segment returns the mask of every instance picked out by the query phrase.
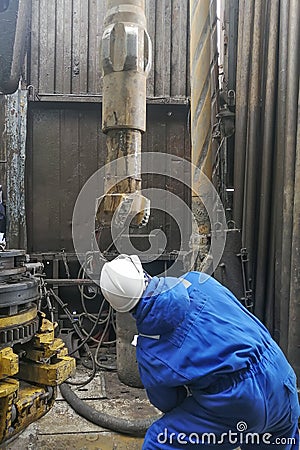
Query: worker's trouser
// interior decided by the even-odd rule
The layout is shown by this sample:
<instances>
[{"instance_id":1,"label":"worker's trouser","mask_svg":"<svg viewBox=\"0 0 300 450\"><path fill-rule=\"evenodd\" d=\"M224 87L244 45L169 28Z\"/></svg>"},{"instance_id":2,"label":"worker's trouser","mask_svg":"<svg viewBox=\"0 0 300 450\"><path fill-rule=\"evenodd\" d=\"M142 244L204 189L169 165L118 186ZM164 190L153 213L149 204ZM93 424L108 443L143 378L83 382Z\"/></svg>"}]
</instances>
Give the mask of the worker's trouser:
<instances>
[{"instance_id":1,"label":"worker's trouser","mask_svg":"<svg viewBox=\"0 0 300 450\"><path fill-rule=\"evenodd\" d=\"M249 370L237 373L230 377L224 378L219 384L208 391L193 391L193 395L186 398L180 406L167 413L150 427L145 437L143 450L170 449L194 449L199 447L232 449L236 448L264 450L268 449L299 450L299 436L298 427L299 407L295 375L279 348L275 344L266 350L258 363L251 366Z\"/></svg>"}]
</instances>

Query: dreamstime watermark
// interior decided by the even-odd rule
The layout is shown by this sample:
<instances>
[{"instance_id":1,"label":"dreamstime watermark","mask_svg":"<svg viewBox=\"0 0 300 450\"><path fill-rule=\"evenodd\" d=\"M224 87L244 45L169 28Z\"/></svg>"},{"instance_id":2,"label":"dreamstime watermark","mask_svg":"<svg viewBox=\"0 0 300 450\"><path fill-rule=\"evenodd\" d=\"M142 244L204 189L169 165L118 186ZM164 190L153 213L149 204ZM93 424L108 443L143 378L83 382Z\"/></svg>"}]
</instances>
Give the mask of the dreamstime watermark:
<instances>
[{"instance_id":1,"label":"dreamstime watermark","mask_svg":"<svg viewBox=\"0 0 300 450\"><path fill-rule=\"evenodd\" d=\"M213 273L220 261L225 247L227 226L224 208L218 194L213 185L201 170L185 159L168 154L156 152L145 152L142 158L142 174L169 177L176 182L180 182L188 188L194 197L198 197L201 201L205 208L211 225L211 237L208 258L210 262L209 267L205 272L209 275ZM97 206L100 198L107 193L112 184L120 183L128 177L136 177L136 169L131 155L114 160L97 170L86 182L79 194L73 211L72 230L74 248L80 263L84 268L86 263L86 255L90 252L97 252L99 248L95 231L95 221ZM168 186L163 189L155 187L142 190L142 195L150 199L151 213L161 211L168 214L175 221L180 233L180 247L176 252L177 256L170 268L157 275L172 276L182 272L182 262L181 256L190 250L189 266L186 271L193 270L194 264L198 254L193 248L193 240L198 231L198 225L192 210L180 197L170 190ZM114 218L118 217L119 209L117 207L110 226L110 231L115 249L119 253L136 254L144 261L150 262L158 259L165 253L167 242L167 237L162 229L158 228L150 231L148 238L148 250L140 250L133 245L130 221L124 221L125 225L122 230ZM99 251L100 258L94 260L93 273L87 275L99 286L99 274L105 261L103 254Z\"/></svg>"},{"instance_id":2,"label":"dreamstime watermark","mask_svg":"<svg viewBox=\"0 0 300 450\"><path fill-rule=\"evenodd\" d=\"M221 434L217 434L210 432L204 432L202 433L192 432L188 434L181 432L177 433L173 432L169 433L169 431L166 427L162 432L157 435L157 442L160 444L200 445L216 445L229 444L237 447L243 445L253 445L257 446L262 445L296 445L296 438L292 437L276 437L275 439L271 433L265 433L261 434L254 432L247 432L248 426L246 422L241 421L236 424L236 431L230 430Z\"/></svg>"}]
</instances>

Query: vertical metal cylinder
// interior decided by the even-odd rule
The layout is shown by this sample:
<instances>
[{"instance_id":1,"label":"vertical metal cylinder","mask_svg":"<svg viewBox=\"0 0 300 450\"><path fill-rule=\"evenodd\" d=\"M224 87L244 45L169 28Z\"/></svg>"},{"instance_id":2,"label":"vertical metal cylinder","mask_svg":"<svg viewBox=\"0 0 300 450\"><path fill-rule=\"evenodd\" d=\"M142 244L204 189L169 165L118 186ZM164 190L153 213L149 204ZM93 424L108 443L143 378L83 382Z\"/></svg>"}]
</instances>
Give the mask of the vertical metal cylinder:
<instances>
[{"instance_id":1,"label":"vertical metal cylinder","mask_svg":"<svg viewBox=\"0 0 300 450\"><path fill-rule=\"evenodd\" d=\"M106 172L105 189L111 200L114 196L117 200L122 197L114 194L136 193L141 190L141 142L142 134L146 129L146 81L151 65L151 42L146 29L145 0L106 0L106 12L102 42L103 95L102 116L102 131L107 134L107 163L117 161L112 173ZM137 333L135 323L129 314L117 314L117 362L118 376L124 383L134 386L141 386L135 354L135 349L131 344L133 336ZM111 212L115 210L115 204L112 200L110 204ZM138 194L141 200L142 195Z\"/></svg>"},{"instance_id":2,"label":"vertical metal cylinder","mask_svg":"<svg viewBox=\"0 0 300 450\"><path fill-rule=\"evenodd\" d=\"M249 88L251 52L253 23L254 9L254 2L241 0L239 8L238 43L237 70L236 99L236 123L234 165L234 196L233 213L235 222L237 227L241 229L242 223L244 196L245 168L247 141L248 94Z\"/></svg>"},{"instance_id":3,"label":"vertical metal cylinder","mask_svg":"<svg viewBox=\"0 0 300 450\"><path fill-rule=\"evenodd\" d=\"M131 129L143 132L146 128L146 80L151 64L151 44L149 36L146 30L146 21L144 0L106 0L106 13L102 43L103 91L103 111L102 128L104 132L117 129Z\"/></svg>"},{"instance_id":4,"label":"vertical metal cylinder","mask_svg":"<svg viewBox=\"0 0 300 450\"><path fill-rule=\"evenodd\" d=\"M190 7L190 16L191 29L190 44L191 66L191 126L192 148L192 160L193 164L204 171L209 178L211 177L211 111L211 39L210 16L210 0L191 0Z\"/></svg>"},{"instance_id":5,"label":"vertical metal cylinder","mask_svg":"<svg viewBox=\"0 0 300 450\"><path fill-rule=\"evenodd\" d=\"M138 334L135 321L132 317L130 313L117 313L116 318L117 346L116 344L117 360L117 370L119 379L124 383L130 386L137 387L141 387L143 386L139 376L138 367L136 357L135 347L131 345L134 335Z\"/></svg>"},{"instance_id":6,"label":"vertical metal cylinder","mask_svg":"<svg viewBox=\"0 0 300 450\"><path fill-rule=\"evenodd\" d=\"M128 156L125 163L123 159L117 164L113 166L115 173L106 173L106 190L110 193L132 193L141 190L141 142L142 136L140 131L124 129L118 130L109 130L107 133L107 140L106 142L108 151L107 158L107 163L114 161L123 156ZM127 174L131 174L130 178ZM117 181L121 179L121 183Z\"/></svg>"},{"instance_id":7,"label":"vertical metal cylinder","mask_svg":"<svg viewBox=\"0 0 300 450\"><path fill-rule=\"evenodd\" d=\"M300 329L299 325L300 315L300 279L299 272L300 250L300 87L299 85L298 100L298 124L296 150L295 179L294 209L293 212L293 232L292 241L293 243L291 259L291 272L290 295L289 335L288 355L289 359L295 370L298 378L300 377Z\"/></svg>"},{"instance_id":8,"label":"vertical metal cylinder","mask_svg":"<svg viewBox=\"0 0 300 450\"><path fill-rule=\"evenodd\" d=\"M106 191L128 193L135 192L141 189L141 134L146 130L146 81L151 65L152 52L150 39L146 29L145 0L107 0L102 43L103 95L102 116L102 129L107 135L108 163L122 156L130 156L130 167L117 167L118 174L106 174ZM129 177L128 181L116 187L117 178L122 179Z\"/></svg>"},{"instance_id":9,"label":"vertical metal cylinder","mask_svg":"<svg viewBox=\"0 0 300 450\"><path fill-rule=\"evenodd\" d=\"M190 0L190 61L191 83L191 132L192 150L191 159L193 164L198 168L210 179L212 179L212 112L216 103L215 72L216 38L216 5L215 1L205 0ZM200 190L198 184L200 180L192 172L192 208L197 224L198 229L193 232L203 236L201 249L197 243L193 251L200 254L202 253L202 257L206 255L208 250L208 244L205 238L208 234L210 230L210 221L206 210L203 203L199 198L197 194ZM201 258L195 259L200 262Z\"/></svg>"},{"instance_id":10,"label":"vertical metal cylinder","mask_svg":"<svg viewBox=\"0 0 300 450\"><path fill-rule=\"evenodd\" d=\"M256 227L256 212L258 205L257 195L258 191L258 184L255 180L258 173L260 155L258 151L260 144L259 136L261 128L261 123L260 119L261 113L261 72L262 30L263 4L262 0L256 0L254 7L253 30L253 37L251 53L251 69L249 87L248 122L247 133L247 148L245 172L244 201L243 210L242 233L242 244L249 252L249 260L250 262L248 271L250 280L253 280L254 266L256 259L256 243L255 239Z\"/></svg>"},{"instance_id":11,"label":"vertical metal cylinder","mask_svg":"<svg viewBox=\"0 0 300 450\"><path fill-rule=\"evenodd\" d=\"M287 56L287 98L285 115L286 115L284 173L284 190L282 210L283 214L283 231L282 250L281 273L281 313L282 321L280 342L284 349L289 350L290 345L289 338L290 319L291 307L294 303L295 299L291 297L290 287L291 271L292 268L291 263L293 243L293 217L292 213L294 204L295 182L295 164L297 135L298 111L299 75L299 30L300 8L299 0L290 0L289 5L288 45ZM296 349L293 344L292 348L294 352ZM297 266L300 266L298 261Z\"/></svg>"},{"instance_id":12,"label":"vertical metal cylinder","mask_svg":"<svg viewBox=\"0 0 300 450\"><path fill-rule=\"evenodd\" d=\"M256 280L255 299L256 297L255 313L261 320L270 319L270 315L265 313L267 308L266 295L270 287L270 277L272 280L273 265L268 264L268 260L273 262L274 256L273 239L275 218L272 206L272 186L271 182L273 173L275 140L274 129L276 121L277 68L278 58L279 8L279 0L274 0L266 4L264 27L264 34L267 44L265 55L263 92L265 93L263 113L262 118L263 128L261 176L260 190L259 227L257 251Z\"/></svg>"},{"instance_id":13,"label":"vertical metal cylinder","mask_svg":"<svg viewBox=\"0 0 300 450\"><path fill-rule=\"evenodd\" d=\"M287 89L287 56L288 46L289 0L281 0L280 5L280 18L279 37L278 60L278 85L277 108L276 148L275 184L275 209L276 213L275 262L275 279L274 294L275 300L274 323L274 327L277 339L280 341L281 331L282 326L281 319L281 299L282 295L281 288L281 266L282 252L283 230L283 223L282 208L283 200L284 168L285 139L286 119Z\"/></svg>"}]
</instances>

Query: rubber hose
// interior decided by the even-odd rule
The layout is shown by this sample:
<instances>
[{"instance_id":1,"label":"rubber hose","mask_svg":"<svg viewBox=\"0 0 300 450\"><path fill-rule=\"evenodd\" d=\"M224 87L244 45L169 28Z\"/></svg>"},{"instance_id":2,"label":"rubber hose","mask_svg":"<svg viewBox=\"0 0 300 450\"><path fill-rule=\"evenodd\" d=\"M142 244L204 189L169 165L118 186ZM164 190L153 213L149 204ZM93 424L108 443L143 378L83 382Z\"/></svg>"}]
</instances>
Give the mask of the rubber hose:
<instances>
[{"instance_id":1,"label":"rubber hose","mask_svg":"<svg viewBox=\"0 0 300 450\"><path fill-rule=\"evenodd\" d=\"M154 417L146 419L129 420L117 417L104 413L98 411L91 407L77 396L73 390L64 382L60 387L60 391L63 397L78 414L94 424L117 432L140 437L144 436L147 430L155 420L159 419L161 416Z\"/></svg>"}]
</instances>

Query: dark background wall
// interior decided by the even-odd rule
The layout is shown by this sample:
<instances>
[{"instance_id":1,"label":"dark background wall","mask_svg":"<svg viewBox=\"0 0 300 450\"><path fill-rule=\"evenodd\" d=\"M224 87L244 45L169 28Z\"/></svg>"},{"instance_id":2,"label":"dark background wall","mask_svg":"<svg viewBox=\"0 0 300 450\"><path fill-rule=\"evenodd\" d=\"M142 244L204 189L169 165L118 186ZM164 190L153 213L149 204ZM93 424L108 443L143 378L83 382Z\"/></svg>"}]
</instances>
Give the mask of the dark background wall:
<instances>
[{"instance_id":1,"label":"dark background wall","mask_svg":"<svg viewBox=\"0 0 300 450\"><path fill-rule=\"evenodd\" d=\"M26 162L27 196L26 206L27 216L28 250L32 252L56 252L64 248L68 251L73 251L71 224L74 205L80 190L89 177L99 168L105 164L106 156L105 136L101 131L101 104L55 103L34 103L30 104ZM175 105L148 105L147 133L143 137L143 151L164 152L188 159L190 152L189 136L186 126L188 107ZM155 210L151 215L149 225L141 231L146 234L153 229L162 228L170 239L167 246L167 253L180 248L180 237L177 227L168 215ZM154 187L164 189L169 185L169 189L188 203L190 195L189 188L182 183L171 180L168 184L163 176L145 175L143 181L143 188ZM181 179L189 184L189 174L182 172Z\"/></svg>"},{"instance_id":2,"label":"dark background wall","mask_svg":"<svg viewBox=\"0 0 300 450\"><path fill-rule=\"evenodd\" d=\"M100 167L104 165L106 157L105 135L101 132L101 85L100 51L104 14L104 2L100 0L32 0L32 21L31 44L28 60L29 105L26 172L27 182L26 197L28 248L29 252L55 252L63 248L72 252L71 223L74 204L78 194L87 179ZM143 138L143 151L156 151L169 153L190 159L190 142L188 128L189 65L188 61L189 33L189 17L188 2L177 0L146 0L146 13L148 21L148 29L153 45L153 63L147 84L148 105L147 112L147 131ZM166 252L177 250L180 237L173 221L165 214L157 212L152 214L146 233L155 228L162 228L170 238ZM190 194L185 186L172 181L172 191L188 202ZM143 186L147 188L154 185L154 177L144 177ZM162 177L155 185L165 188L166 181ZM189 175L182 173L183 179Z\"/></svg>"}]
</instances>

